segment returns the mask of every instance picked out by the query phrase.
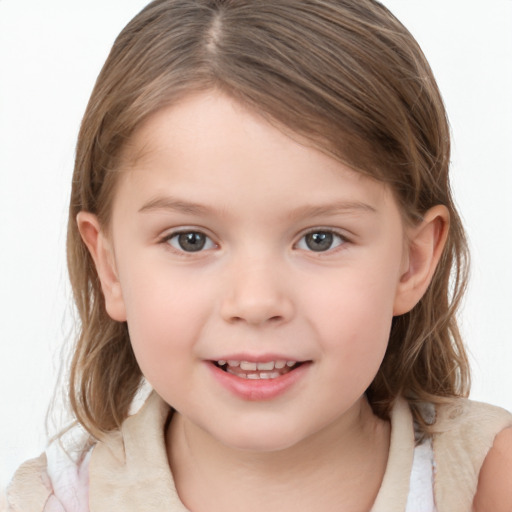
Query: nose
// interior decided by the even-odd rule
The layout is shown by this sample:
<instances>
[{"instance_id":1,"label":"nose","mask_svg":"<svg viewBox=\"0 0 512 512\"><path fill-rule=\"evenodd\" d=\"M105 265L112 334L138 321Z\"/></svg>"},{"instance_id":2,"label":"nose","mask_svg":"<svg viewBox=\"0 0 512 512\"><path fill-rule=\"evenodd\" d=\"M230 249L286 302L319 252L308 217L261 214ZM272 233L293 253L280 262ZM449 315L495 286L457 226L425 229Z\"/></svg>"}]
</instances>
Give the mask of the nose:
<instances>
[{"instance_id":1,"label":"nose","mask_svg":"<svg viewBox=\"0 0 512 512\"><path fill-rule=\"evenodd\" d=\"M230 271L226 293L221 305L221 315L224 320L230 323L244 323L255 326L286 323L293 317L294 309L290 291L286 285L283 272L279 269L275 261L246 261Z\"/></svg>"}]
</instances>

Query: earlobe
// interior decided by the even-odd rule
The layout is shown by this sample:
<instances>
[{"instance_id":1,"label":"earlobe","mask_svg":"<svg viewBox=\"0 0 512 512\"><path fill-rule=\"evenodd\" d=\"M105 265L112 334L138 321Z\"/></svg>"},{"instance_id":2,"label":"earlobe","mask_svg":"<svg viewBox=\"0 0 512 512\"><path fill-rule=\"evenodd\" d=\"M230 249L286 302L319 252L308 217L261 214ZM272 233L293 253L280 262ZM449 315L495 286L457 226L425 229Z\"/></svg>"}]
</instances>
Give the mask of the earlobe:
<instances>
[{"instance_id":1,"label":"earlobe","mask_svg":"<svg viewBox=\"0 0 512 512\"><path fill-rule=\"evenodd\" d=\"M447 238L449 230L449 211L444 205L437 205L427 211L422 220L418 225L412 227L408 232L408 241L404 260L406 264L398 284L393 313L396 316L409 312L419 301L426 291L431 281L442 254Z\"/></svg>"},{"instance_id":2,"label":"earlobe","mask_svg":"<svg viewBox=\"0 0 512 512\"><path fill-rule=\"evenodd\" d=\"M101 285L105 301L107 312L112 319L121 322L126 321L126 312L120 283L118 278L113 251L109 240L101 226L96 215L89 212L82 211L77 216L77 225L82 238L89 251L94 262Z\"/></svg>"}]
</instances>

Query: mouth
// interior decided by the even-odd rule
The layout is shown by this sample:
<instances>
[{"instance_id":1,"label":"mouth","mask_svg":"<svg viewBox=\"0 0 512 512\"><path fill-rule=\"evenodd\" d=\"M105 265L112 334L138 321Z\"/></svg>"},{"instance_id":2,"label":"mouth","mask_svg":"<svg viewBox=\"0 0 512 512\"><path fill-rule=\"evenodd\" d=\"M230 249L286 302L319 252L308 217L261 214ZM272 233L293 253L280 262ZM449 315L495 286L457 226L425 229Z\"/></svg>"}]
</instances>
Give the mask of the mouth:
<instances>
[{"instance_id":1,"label":"mouth","mask_svg":"<svg viewBox=\"0 0 512 512\"><path fill-rule=\"evenodd\" d=\"M233 375L242 379L255 380L270 380L279 378L294 370L303 364L303 362L288 360L273 360L262 362L231 360L212 361L215 366L229 374Z\"/></svg>"}]
</instances>

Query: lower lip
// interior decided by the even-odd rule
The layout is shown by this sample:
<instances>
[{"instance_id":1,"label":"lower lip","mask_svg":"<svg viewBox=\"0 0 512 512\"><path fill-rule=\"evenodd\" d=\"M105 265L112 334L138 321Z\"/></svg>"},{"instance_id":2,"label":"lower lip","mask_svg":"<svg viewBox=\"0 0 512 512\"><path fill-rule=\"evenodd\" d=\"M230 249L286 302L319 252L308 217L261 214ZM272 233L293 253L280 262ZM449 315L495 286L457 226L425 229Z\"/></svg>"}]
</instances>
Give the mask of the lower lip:
<instances>
[{"instance_id":1,"label":"lower lip","mask_svg":"<svg viewBox=\"0 0 512 512\"><path fill-rule=\"evenodd\" d=\"M262 401L271 400L285 393L299 381L306 373L310 363L303 363L293 370L281 376L274 379L245 379L229 373L221 369L211 362L207 362L215 378L222 386L235 395L247 401Z\"/></svg>"}]
</instances>

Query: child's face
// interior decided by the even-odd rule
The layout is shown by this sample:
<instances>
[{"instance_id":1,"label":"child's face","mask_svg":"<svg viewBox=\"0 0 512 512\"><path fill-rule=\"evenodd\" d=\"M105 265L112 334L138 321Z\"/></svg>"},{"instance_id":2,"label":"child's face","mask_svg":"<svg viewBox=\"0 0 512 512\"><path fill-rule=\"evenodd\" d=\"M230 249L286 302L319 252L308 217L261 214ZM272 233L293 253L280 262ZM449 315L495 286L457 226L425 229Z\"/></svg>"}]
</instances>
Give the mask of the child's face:
<instances>
[{"instance_id":1,"label":"child's face","mask_svg":"<svg viewBox=\"0 0 512 512\"><path fill-rule=\"evenodd\" d=\"M119 321L127 320L133 347L142 371L157 392L189 422L225 444L243 449L274 450L291 446L338 423L356 406L377 372L385 352L402 277L408 264L402 219L395 201L387 187L356 173L316 150L300 144L223 95L212 93L193 96L151 117L137 132L125 154L126 165L114 199L111 236L113 271L105 288L109 314ZM232 363L229 373L218 367L218 361L246 361L242 368ZM278 368L288 361L301 363L284 375L289 367Z\"/></svg>"}]
</instances>

